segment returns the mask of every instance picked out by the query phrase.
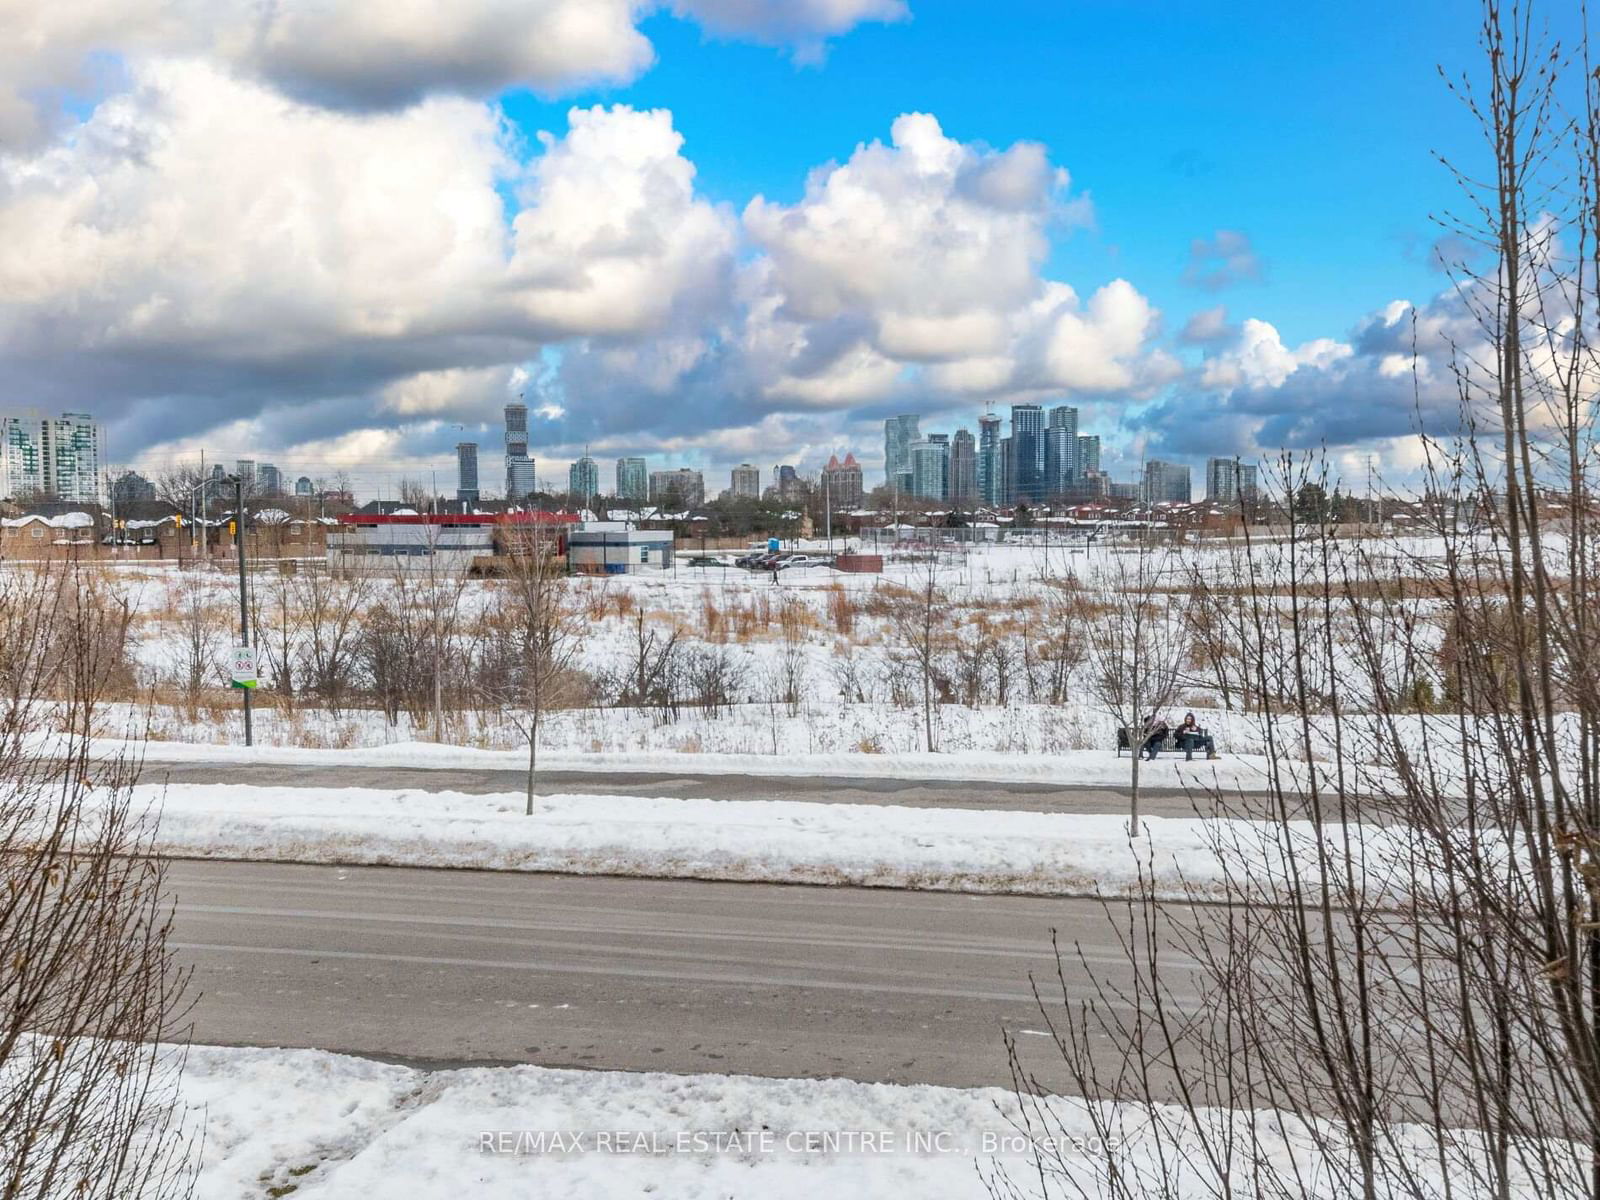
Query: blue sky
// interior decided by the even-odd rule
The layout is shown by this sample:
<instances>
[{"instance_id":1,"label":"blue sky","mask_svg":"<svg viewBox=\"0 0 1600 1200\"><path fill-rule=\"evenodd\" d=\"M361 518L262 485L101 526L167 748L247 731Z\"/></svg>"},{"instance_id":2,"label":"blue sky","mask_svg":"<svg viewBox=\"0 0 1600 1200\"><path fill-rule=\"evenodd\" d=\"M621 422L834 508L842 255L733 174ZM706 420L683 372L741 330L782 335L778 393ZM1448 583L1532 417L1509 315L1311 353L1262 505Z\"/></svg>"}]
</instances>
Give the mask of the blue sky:
<instances>
[{"instance_id":1,"label":"blue sky","mask_svg":"<svg viewBox=\"0 0 1600 1200\"><path fill-rule=\"evenodd\" d=\"M707 195L741 208L752 194L793 203L811 165L847 158L857 143L887 136L889 122L903 111L933 112L953 138L1004 147L1018 140L1040 140L1094 202L1097 229L1059 232L1047 270L1084 290L1123 274L1180 324L1187 311L1222 301L1267 316L1291 342L1343 333L1360 316L1390 298L1424 298L1445 284L1426 253L1438 231L1429 216L1456 201L1454 184L1432 155L1472 153L1476 131L1438 76L1439 63L1474 63L1475 31L1463 3L1312 5L1252 2L1205 5L1108 0L1065 3L918 1L909 22L865 25L832 42L821 65L800 65L766 47L710 37L688 22L659 14L642 26L657 47L658 61L637 83L542 100L523 90L504 96L505 111L522 128L560 131L572 104L608 101L671 109ZM1192 241L1222 228L1245 232L1265 262L1264 280L1211 295L1180 283Z\"/></svg>"}]
</instances>

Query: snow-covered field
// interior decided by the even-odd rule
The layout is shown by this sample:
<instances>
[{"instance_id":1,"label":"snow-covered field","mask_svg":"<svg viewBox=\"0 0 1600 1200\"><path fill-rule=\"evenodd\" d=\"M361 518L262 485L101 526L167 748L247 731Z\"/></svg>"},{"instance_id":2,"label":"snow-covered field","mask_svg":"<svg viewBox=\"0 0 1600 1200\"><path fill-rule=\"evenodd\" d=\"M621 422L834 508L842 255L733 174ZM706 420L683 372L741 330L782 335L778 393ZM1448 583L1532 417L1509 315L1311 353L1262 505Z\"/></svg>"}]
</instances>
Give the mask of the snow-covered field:
<instances>
[{"instance_id":1,"label":"snow-covered field","mask_svg":"<svg viewBox=\"0 0 1600 1200\"><path fill-rule=\"evenodd\" d=\"M1110 580L1135 551L1116 545L1076 551L1038 542L941 548L936 563L942 630L933 676L932 748L922 709L922 672L894 615L930 569L926 550L892 548L882 577L801 570L772 577L719 568L571 580L571 602L579 627L572 678L539 727L540 754L593 767L609 756L694 756L694 770L715 770L718 756L765 756L784 772L801 759L835 773L919 772L931 750L949 764L928 773L991 779L1013 771L1091 782L1114 782L1118 768L1110 754L1119 720L1097 697L1083 629L1107 594L1089 590ZM521 745L523 723L482 680L497 660L491 648L508 618L506 587L496 580L471 580L444 596L389 577L333 578L306 562L289 575L265 566L250 578L257 642L264 656L255 716L256 741L268 746L346 750L429 741L463 749L509 750ZM138 723L154 741L227 745L240 741L239 703L220 668L236 635L238 581L225 570L183 572L169 566L128 563L104 574L133 612L124 703L103 705L101 728L109 733ZM1327 761L1334 741L1326 718L1313 715L1310 747L1302 746L1289 703L1270 701L1278 717L1243 711L1239 663L1224 664L1193 635L1179 693L1165 708L1174 720L1194 710L1231 765L1266 755L1265 721L1279 721L1279 756ZM1182 621L1196 579L1238 585L1244 546L1224 541L1187 547L1171 556L1172 621ZM1350 545L1394 573L1437 559L1441 545L1423 538ZM1440 616L1423 614L1413 630L1423 650L1395 670L1437 698L1444 694L1427 648L1441 637ZM1318 689L1361 679L1342 624L1332 662L1311 663L1313 713L1331 708ZM1360 696L1340 695L1339 710L1355 714L1342 742L1348 764L1378 767L1377 738L1360 728ZM1257 546L1252 555L1276 579L1285 569L1286 546ZM430 706L436 663L442 663L443 727L434 729ZM641 700L645 660L667 681ZM1454 737L1448 713L1400 722L1440 721L1442 738Z\"/></svg>"},{"instance_id":2,"label":"snow-covered field","mask_svg":"<svg viewBox=\"0 0 1600 1200\"><path fill-rule=\"evenodd\" d=\"M161 806L158 849L175 855L249 860L421 866L1057 895L1131 895L1148 886L1164 897L1222 894L1226 865L1240 866L1242 854L1275 876L1272 827L1234 819L1144 819L1138 841L1130 840L1126 816L821 804L789 801L683 799L596 795L538 796L530 818L522 795L225 785L176 785L139 789L138 802ZM1387 886L1381 864L1397 860L1406 841L1403 829L1360 825L1351 830L1379 896ZM1314 826L1299 821L1287 827L1298 853L1311 854Z\"/></svg>"}]
</instances>

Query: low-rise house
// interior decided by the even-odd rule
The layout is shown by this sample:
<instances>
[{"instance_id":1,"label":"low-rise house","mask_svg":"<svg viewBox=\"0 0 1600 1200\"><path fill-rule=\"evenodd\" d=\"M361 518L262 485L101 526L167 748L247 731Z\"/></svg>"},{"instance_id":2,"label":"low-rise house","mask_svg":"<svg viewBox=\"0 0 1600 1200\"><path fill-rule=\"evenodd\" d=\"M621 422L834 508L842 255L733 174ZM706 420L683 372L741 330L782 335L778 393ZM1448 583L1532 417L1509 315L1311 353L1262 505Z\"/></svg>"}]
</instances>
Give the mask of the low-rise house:
<instances>
[{"instance_id":1,"label":"low-rise house","mask_svg":"<svg viewBox=\"0 0 1600 1200\"><path fill-rule=\"evenodd\" d=\"M0 558L42 560L98 556L97 519L89 512L69 511L50 516L32 514L14 518L0 519Z\"/></svg>"}]
</instances>

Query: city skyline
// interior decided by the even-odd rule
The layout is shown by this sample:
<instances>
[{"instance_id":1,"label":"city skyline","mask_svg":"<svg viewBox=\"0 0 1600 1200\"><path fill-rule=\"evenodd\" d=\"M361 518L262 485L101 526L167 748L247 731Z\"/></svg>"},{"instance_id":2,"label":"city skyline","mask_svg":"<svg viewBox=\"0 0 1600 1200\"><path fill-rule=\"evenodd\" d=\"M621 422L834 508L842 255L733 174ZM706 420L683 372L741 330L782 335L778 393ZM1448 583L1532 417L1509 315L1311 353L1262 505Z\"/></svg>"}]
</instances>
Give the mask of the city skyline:
<instances>
[{"instance_id":1,"label":"city skyline","mask_svg":"<svg viewBox=\"0 0 1600 1200\"><path fill-rule=\"evenodd\" d=\"M326 458L252 447L196 442L182 451L108 458L117 469L132 469L149 476L182 462L195 461L203 450L208 461L282 461L281 473L292 478L305 473L330 485L338 478L348 479L354 490L377 497L396 493L402 481L438 479L440 494L456 492L461 445L476 445L480 459L480 496L505 496L510 465L497 466L492 479L482 476L481 456L487 452L497 463L512 456L501 453L508 435L504 425L504 411L517 403L496 405L497 420L451 425L452 443L430 454L399 454L372 461L358 457ZM612 461L640 457L687 466L719 479L748 461L769 463L782 458L812 476L820 474L830 457L852 456L875 478L883 474L883 436L880 420L875 438L870 427L859 436L817 434L796 447L771 442L723 459L695 450L649 449L644 454L617 453L620 441L592 447L589 456L610 475ZM582 447L569 454L561 447L540 447L537 421L530 407L525 441L518 435L516 458L526 491L561 493L572 467L586 455ZM980 440L984 411L915 412L920 432L933 432L952 437L967 428ZM1115 457L1117 478L1137 479L1142 473L1144 459L1122 454ZM1203 478L1210 455L1166 456L1189 465L1197 478ZM1055 397L1037 403L1047 423L1051 410L1076 406ZM1050 455L1050 428L1038 431L1039 456ZM995 416L1007 421L1012 406L1001 406ZM983 459L981 445L977 454L980 496Z\"/></svg>"},{"instance_id":2,"label":"city skyline","mask_svg":"<svg viewBox=\"0 0 1600 1200\"><path fill-rule=\"evenodd\" d=\"M1190 465L1152 458L1141 463L1134 479L1118 481L1100 470L1099 434L1079 434L1079 411L1075 406L1018 404L1004 416L989 409L978 416L978 435L963 425L950 432L921 429L922 413L899 414L884 420L885 462L881 490L906 501L940 501L965 508L1119 499L1186 502L1195 498ZM584 505L600 498L653 503L668 487L676 498L699 497L699 503L719 493L705 484L706 470L689 462L652 469L648 455L618 457L609 490L602 483L599 462L587 453L567 464L565 487L548 475L537 475L525 404L506 404L499 439L505 446L505 489L482 488L479 470L480 443L464 440L455 444L455 502L470 505L486 500L518 501L533 495L561 496ZM36 495L88 502L103 497L150 500L158 490L154 481L130 467L105 464L100 457L99 427L92 414L78 413L47 419L34 412L25 418L1 413L3 485L21 478L23 487L0 488L0 497ZM747 461L730 468L722 498L797 499L802 484L830 490L844 504L860 504L872 489L865 481L865 464L848 448L842 461L836 451L813 470L803 461L775 464L763 491L761 468ZM19 432L30 423L37 428L77 429L95 455L81 471L93 488L62 492L45 487L37 447L29 460L20 456L31 444ZM343 474L332 480L316 479L264 460L235 458L232 469L251 495L297 497L337 493L383 500L383 491L368 496ZM1204 498L1229 505L1257 490L1258 464L1212 456L1201 472ZM431 469L424 480L410 475L398 480L395 490L444 497L449 490ZM228 469L213 452L209 478L224 479ZM23 461L32 461L31 474L18 473ZM1012 433L1001 436L1008 416ZM891 455L900 467L890 470Z\"/></svg>"}]
</instances>

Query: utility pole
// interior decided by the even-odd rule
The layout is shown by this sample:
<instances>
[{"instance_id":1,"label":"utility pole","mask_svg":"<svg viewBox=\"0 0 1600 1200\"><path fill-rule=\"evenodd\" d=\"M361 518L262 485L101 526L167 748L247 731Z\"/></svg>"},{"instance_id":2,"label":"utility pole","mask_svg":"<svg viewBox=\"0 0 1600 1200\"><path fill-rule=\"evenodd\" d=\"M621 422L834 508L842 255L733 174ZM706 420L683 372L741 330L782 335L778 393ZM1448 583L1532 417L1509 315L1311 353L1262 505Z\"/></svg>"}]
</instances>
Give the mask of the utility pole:
<instances>
[{"instance_id":1,"label":"utility pole","mask_svg":"<svg viewBox=\"0 0 1600 1200\"><path fill-rule=\"evenodd\" d=\"M1368 522L1372 522L1375 514L1373 503L1373 460L1372 455L1368 454L1365 461L1366 469L1367 495L1366 516Z\"/></svg>"},{"instance_id":2,"label":"utility pole","mask_svg":"<svg viewBox=\"0 0 1600 1200\"><path fill-rule=\"evenodd\" d=\"M833 552L831 516L831 481L830 474L825 467L823 477L825 500L825 519L827 543L827 552L831 556Z\"/></svg>"},{"instance_id":3,"label":"utility pole","mask_svg":"<svg viewBox=\"0 0 1600 1200\"><path fill-rule=\"evenodd\" d=\"M191 543L197 559L202 557L206 548L202 509L206 490L205 452L202 447L200 458L200 493L196 498L191 490L192 504L192 514L195 519L192 525Z\"/></svg>"},{"instance_id":4,"label":"utility pole","mask_svg":"<svg viewBox=\"0 0 1600 1200\"><path fill-rule=\"evenodd\" d=\"M1375 502L1376 506L1375 513L1378 534L1381 538L1383 531L1383 501L1381 476L1375 476ZM1369 472L1371 469L1371 456L1369 456Z\"/></svg>"},{"instance_id":5,"label":"utility pole","mask_svg":"<svg viewBox=\"0 0 1600 1200\"><path fill-rule=\"evenodd\" d=\"M233 479L236 497L235 540L240 589L240 646L248 650L250 646L246 562L244 497L242 476L235 475ZM251 696L256 681L252 678L243 688L243 712L245 743L246 747L253 746L252 713Z\"/></svg>"},{"instance_id":6,"label":"utility pole","mask_svg":"<svg viewBox=\"0 0 1600 1200\"><path fill-rule=\"evenodd\" d=\"M111 469L108 467L105 473L106 493L110 511L112 558L121 558L121 547L119 543L116 500L116 491L113 485Z\"/></svg>"}]
</instances>

